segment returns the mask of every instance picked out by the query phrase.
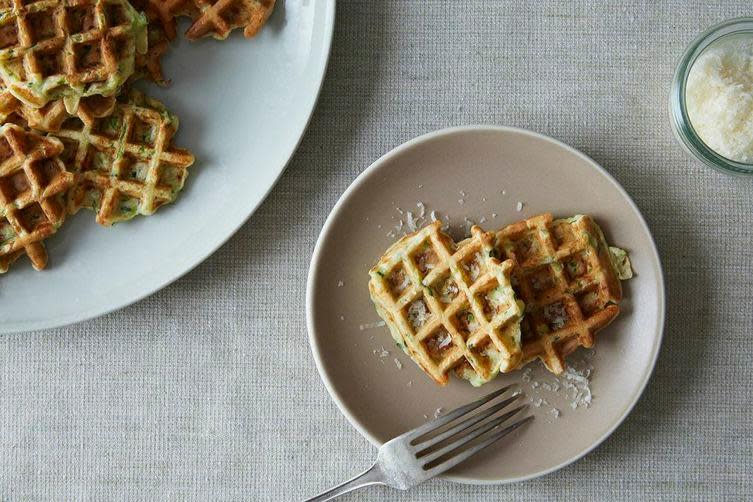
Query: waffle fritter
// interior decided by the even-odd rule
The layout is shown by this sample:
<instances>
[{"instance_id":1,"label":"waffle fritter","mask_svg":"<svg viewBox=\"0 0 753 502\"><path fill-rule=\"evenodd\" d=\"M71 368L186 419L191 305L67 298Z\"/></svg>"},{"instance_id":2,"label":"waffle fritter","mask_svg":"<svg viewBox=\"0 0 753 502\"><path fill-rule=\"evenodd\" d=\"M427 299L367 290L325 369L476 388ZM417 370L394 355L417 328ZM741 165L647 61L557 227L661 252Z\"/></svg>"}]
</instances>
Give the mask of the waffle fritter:
<instances>
[{"instance_id":1,"label":"waffle fritter","mask_svg":"<svg viewBox=\"0 0 753 502\"><path fill-rule=\"evenodd\" d=\"M620 279L633 276L625 251L608 247L601 230L591 217L584 215L554 220L551 214L544 214L508 226L496 232L485 232L477 226L472 226L470 238L455 244L450 237L440 231L439 222L407 235L391 246L370 273L369 291L378 313L385 321L395 341L437 383L446 384L449 370L479 386L501 372L511 372L538 358L555 374L565 370L565 357L580 347L593 347L595 332L609 324L618 314L622 293ZM617 271L615 261L624 269Z\"/></svg>"},{"instance_id":2,"label":"waffle fritter","mask_svg":"<svg viewBox=\"0 0 753 502\"><path fill-rule=\"evenodd\" d=\"M480 385L495 377L499 371L506 371L517 364L521 356L519 321L523 313L522 304L516 301L510 282L511 261L501 262L493 256L492 237L474 226L471 238L455 245L451 238L442 232L440 221L402 238L391 246L370 273L369 290L378 312L387 324L396 343L437 383L445 385L451 370L474 385Z\"/></svg>"},{"instance_id":3,"label":"waffle fritter","mask_svg":"<svg viewBox=\"0 0 753 502\"><path fill-rule=\"evenodd\" d=\"M157 11L151 7L149 0L130 0L131 4L139 11L144 13L148 21L147 28L148 48L145 54L136 54L136 69L132 78L146 78L156 83L161 86L165 86L170 82L164 77L161 65L161 58L169 47L170 40L175 37L169 37Z\"/></svg>"},{"instance_id":4,"label":"waffle fritter","mask_svg":"<svg viewBox=\"0 0 753 502\"><path fill-rule=\"evenodd\" d=\"M76 185L68 192L68 212L75 213L83 207L95 210L97 222L106 226L141 215L152 215L159 207L174 200L183 186L188 173L187 168L194 163L194 156L190 151L173 147L172 139L178 127L178 119L160 103L132 89L127 95L120 97L112 113L106 116L84 115L68 117L54 134L62 141L65 148L61 157L68 169L76 175Z\"/></svg>"},{"instance_id":5,"label":"waffle fritter","mask_svg":"<svg viewBox=\"0 0 753 502\"><path fill-rule=\"evenodd\" d=\"M9 92L1 82L0 84L0 119L4 123L9 122L43 132L54 132L59 130L63 122L71 116L67 111L62 99L49 102L41 108L35 108L19 100ZM77 116L88 118L102 117L110 115L114 109L116 101L114 96L106 97L96 95L82 98L76 112Z\"/></svg>"},{"instance_id":6,"label":"waffle fritter","mask_svg":"<svg viewBox=\"0 0 753 502\"><path fill-rule=\"evenodd\" d=\"M192 19L193 23L186 32L187 39L194 40L207 36L222 40L226 39L232 30L238 28L243 28L245 37L253 37L262 27L271 14L275 4L275 0L148 0L151 9L161 21L168 38L173 39L176 35L176 17L188 17Z\"/></svg>"},{"instance_id":7,"label":"waffle fritter","mask_svg":"<svg viewBox=\"0 0 753 502\"><path fill-rule=\"evenodd\" d=\"M53 100L64 98L68 109L74 112L81 97L95 95L111 96L119 92L120 87L133 72L136 55L147 53L146 18L132 7L127 0L39 0L35 2L20 0L1 0L0 7L0 75L11 93L23 102L38 108Z\"/></svg>"},{"instance_id":8,"label":"waffle fritter","mask_svg":"<svg viewBox=\"0 0 753 502\"><path fill-rule=\"evenodd\" d=\"M593 347L594 333L609 324L618 314L622 292L616 269L610 257L610 252L601 230L591 217L584 215L554 220L551 214L544 214L508 226L495 233L495 249L501 259L511 259L514 263L512 275L515 291L525 304L525 315L521 324L523 352L521 365L539 357L549 370L557 374L565 370L565 357L580 346Z\"/></svg>"},{"instance_id":9,"label":"waffle fritter","mask_svg":"<svg viewBox=\"0 0 753 502\"><path fill-rule=\"evenodd\" d=\"M136 69L135 76L142 76L150 80L163 87L167 86L169 82L164 76L162 69L161 62L162 57L169 47L169 40L161 25L150 21L147 28L149 44L147 52L143 55L137 54L136 61Z\"/></svg>"},{"instance_id":10,"label":"waffle fritter","mask_svg":"<svg viewBox=\"0 0 753 502\"><path fill-rule=\"evenodd\" d=\"M44 239L56 232L66 216L64 193L74 184L74 177L57 157L63 150L63 144L57 139L41 136L14 124L7 123L0 127L0 273L7 272L10 264L23 254L27 254L35 269L40 270L47 265L47 254L43 244Z\"/></svg>"}]
</instances>

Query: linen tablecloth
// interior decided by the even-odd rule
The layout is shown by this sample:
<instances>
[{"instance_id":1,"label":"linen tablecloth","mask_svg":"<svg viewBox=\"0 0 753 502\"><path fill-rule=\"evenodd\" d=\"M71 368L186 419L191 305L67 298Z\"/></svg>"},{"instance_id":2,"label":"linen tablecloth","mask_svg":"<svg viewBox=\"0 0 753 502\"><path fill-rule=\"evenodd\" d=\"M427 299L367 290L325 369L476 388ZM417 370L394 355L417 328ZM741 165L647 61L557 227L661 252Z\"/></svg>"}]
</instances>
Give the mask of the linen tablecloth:
<instances>
[{"instance_id":1,"label":"linen tablecloth","mask_svg":"<svg viewBox=\"0 0 753 502\"><path fill-rule=\"evenodd\" d=\"M213 256L181 280L133 306L101 318L62 329L0 337L0 500L296 500L313 495L367 467L376 452L342 417L320 381L307 344L303 289L313 245L329 210L353 178L384 152L418 135L446 126L481 123L519 126L553 136L587 153L614 175L636 201L652 228L665 268L668 290L668 314L664 344L653 378L635 410L604 444L580 461L545 478L509 486L478 487L433 481L405 494L374 487L344 500L539 500L748 499L753 497L753 292L753 180L720 175L688 157L675 142L668 123L667 94L675 63L691 39L714 22L751 13L751 2L710 0L633 1L343 0L339 2L331 62L309 130L280 182L249 222Z\"/></svg>"}]
</instances>

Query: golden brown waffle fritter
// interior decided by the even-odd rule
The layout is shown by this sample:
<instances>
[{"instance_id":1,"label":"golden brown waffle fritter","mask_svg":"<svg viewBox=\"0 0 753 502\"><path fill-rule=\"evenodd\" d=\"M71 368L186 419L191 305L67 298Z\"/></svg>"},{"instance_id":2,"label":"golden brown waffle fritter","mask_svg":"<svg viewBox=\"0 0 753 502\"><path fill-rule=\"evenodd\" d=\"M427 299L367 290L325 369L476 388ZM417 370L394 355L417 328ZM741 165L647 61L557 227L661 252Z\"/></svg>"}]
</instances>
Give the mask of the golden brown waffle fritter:
<instances>
[{"instance_id":1,"label":"golden brown waffle fritter","mask_svg":"<svg viewBox=\"0 0 753 502\"><path fill-rule=\"evenodd\" d=\"M81 97L95 95L113 96L133 72L136 53L145 53L147 48L146 19L125 0L40 0L33 2L22 0L1 0L0 5L0 75L12 94L32 107L41 107L52 100L64 98L69 110L74 111Z\"/></svg>"},{"instance_id":2,"label":"golden brown waffle fritter","mask_svg":"<svg viewBox=\"0 0 753 502\"><path fill-rule=\"evenodd\" d=\"M178 121L160 102L148 98L135 89L126 96L121 96L112 113L106 117L86 116L68 118L54 134L63 142L65 149L61 157L70 171L76 175L76 183L68 195L68 211L74 213L84 206L97 212L97 222L105 226L140 215L152 215L159 207L174 200L183 186L188 173L187 168L194 163L193 154L187 150L176 148L172 145L172 139L178 127Z\"/></svg>"},{"instance_id":3,"label":"golden brown waffle fritter","mask_svg":"<svg viewBox=\"0 0 753 502\"><path fill-rule=\"evenodd\" d=\"M148 0L130 0L132 5L139 11L146 15L148 22L147 28L148 48L145 54L137 54L136 59L136 70L132 78L137 78L144 77L156 83L161 86L165 86L170 82L164 77L161 65L161 58L169 47L170 40L175 36L169 37L162 22L154 8L152 8Z\"/></svg>"},{"instance_id":4,"label":"golden brown waffle fritter","mask_svg":"<svg viewBox=\"0 0 753 502\"><path fill-rule=\"evenodd\" d=\"M70 171L76 174L76 183L67 195L69 212L75 213L82 207L89 207L97 212L97 221L104 225L129 219L138 214L152 214L159 206L172 201L183 186L187 173L186 168L193 163L193 155L188 151L172 147L172 138L178 126L178 120L166 110L162 104L134 90L118 103L114 97L94 96L83 98L75 115L68 114L61 100L51 102L39 109L32 108L0 90L0 103L6 116L2 119L49 133L61 139L66 148L61 156Z\"/></svg>"},{"instance_id":5,"label":"golden brown waffle fritter","mask_svg":"<svg viewBox=\"0 0 753 502\"><path fill-rule=\"evenodd\" d=\"M580 215L571 218L554 220L551 214L544 214L508 226L496 233L495 247L501 259L513 259L513 282L516 292L525 305L525 315L521 324L523 351L521 365L539 357L549 370L559 374L565 369L565 357L580 346L591 347L594 342L594 333L609 324L619 313L618 303L622 295L621 285L607 245L601 230L590 216Z\"/></svg>"},{"instance_id":6,"label":"golden brown waffle fritter","mask_svg":"<svg viewBox=\"0 0 753 502\"><path fill-rule=\"evenodd\" d=\"M26 105L22 105L19 111L20 115L24 118L29 127L41 131L54 133L60 129L64 121L70 117L61 99L49 103L43 107L36 109ZM93 120L97 118L109 116L113 112L116 102L115 96L106 97L96 95L82 98L75 114L85 120Z\"/></svg>"},{"instance_id":7,"label":"golden brown waffle fritter","mask_svg":"<svg viewBox=\"0 0 753 502\"><path fill-rule=\"evenodd\" d=\"M443 385L448 382L448 373L452 370L475 385L483 384L496 376L498 372L514 367L521 357L519 322L523 312L522 305L515 300L510 281L511 261L501 262L493 257L491 236L474 227L472 237L458 244L440 230L441 222L434 223L403 238L391 246L370 273L369 290L378 312L387 324L396 343L436 382Z\"/></svg>"},{"instance_id":8,"label":"golden brown waffle fritter","mask_svg":"<svg viewBox=\"0 0 753 502\"><path fill-rule=\"evenodd\" d=\"M161 65L161 58L169 47L169 41L161 25L150 22L147 28L148 32L149 45L146 53L142 55L137 55L136 62L136 76L142 76L150 80L163 87L168 85L169 80L164 77L163 71Z\"/></svg>"},{"instance_id":9,"label":"golden brown waffle fritter","mask_svg":"<svg viewBox=\"0 0 753 502\"><path fill-rule=\"evenodd\" d=\"M45 137L26 130L14 124L4 124L0 129L0 273L6 272L13 261L23 254L27 254L36 270L42 270L47 264L47 254L43 244L44 239L53 234L62 223L66 215L64 194L73 185L74 177L57 157L63 150L63 145L57 139Z\"/></svg>"},{"instance_id":10,"label":"golden brown waffle fritter","mask_svg":"<svg viewBox=\"0 0 753 502\"><path fill-rule=\"evenodd\" d=\"M440 231L439 222L407 235L391 246L370 273L369 291L378 313L385 321L395 341L438 383L445 384L450 368L476 385L483 384L500 372L512 371L539 357L553 373L561 373L565 367L565 357L581 346L592 347L595 333L617 317L622 293L618 272L601 230L590 216L580 215L571 218L554 220L551 214L544 214L508 226L496 232L485 232L475 225L470 238L455 244L450 237ZM629 261L623 251L622 255L627 278L631 276Z\"/></svg>"},{"instance_id":11,"label":"golden brown waffle fritter","mask_svg":"<svg viewBox=\"0 0 753 502\"><path fill-rule=\"evenodd\" d=\"M275 4L275 0L148 0L152 10L160 20L168 37L172 40L176 35L176 17L190 17L193 22L186 33L188 39L195 40L206 36L210 36L221 40L227 38L232 30L238 28L243 28L245 37L253 37L263 26L271 14Z\"/></svg>"},{"instance_id":12,"label":"golden brown waffle fritter","mask_svg":"<svg viewBox=\"0 0 753 502\"><path fill-rule=\"evenodd\" d=\"M40 108L34 108L20 101L7 90L4 85L0 82L0 119L4 123L8 122L45 132L54 132L60 129L63 122L71 116L66 110L62 100L52 101ZM115 106L116 100L114 96L106 97L95 95L80 99L76 115L80 117L88 118L103 117L111 114Z\"/></svg>"}]
</instances>

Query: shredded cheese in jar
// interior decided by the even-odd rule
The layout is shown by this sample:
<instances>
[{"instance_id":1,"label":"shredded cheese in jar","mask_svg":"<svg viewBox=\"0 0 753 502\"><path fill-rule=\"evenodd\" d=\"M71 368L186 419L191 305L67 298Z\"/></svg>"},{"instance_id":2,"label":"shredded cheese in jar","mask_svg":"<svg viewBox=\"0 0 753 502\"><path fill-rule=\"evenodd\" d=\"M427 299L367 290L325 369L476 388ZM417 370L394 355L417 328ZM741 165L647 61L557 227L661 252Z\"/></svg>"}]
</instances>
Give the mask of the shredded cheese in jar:
<instances>
[{"instance_id":1,"label":"shredded cheese in jar","mask_svg":"<svg viewBox=\"0 0 753 502\"><path fill-rule=\"evenodd\" d=\"M708 47L697 59L690 70L686 85L686 103L689 119L696 133L707 146L721 155L733 161L753 164L753 35L745 38L736 37L729 40L722 40Z\"/></svg>"}]
</instances>

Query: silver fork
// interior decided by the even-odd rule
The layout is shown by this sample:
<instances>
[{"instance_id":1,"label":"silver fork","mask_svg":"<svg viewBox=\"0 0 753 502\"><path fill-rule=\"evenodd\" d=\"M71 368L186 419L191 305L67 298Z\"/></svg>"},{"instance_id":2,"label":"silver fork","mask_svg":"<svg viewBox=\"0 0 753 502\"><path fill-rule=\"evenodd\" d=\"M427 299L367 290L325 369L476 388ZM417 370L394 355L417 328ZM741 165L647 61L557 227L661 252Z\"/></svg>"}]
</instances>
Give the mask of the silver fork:
<instances>
[{"instance_id":1,"label":"silver fork","mask_svg":"<svg viewBox=\"0 0 753 502\"><path fill-rule=\"evenodd\" d=\"M348 481L306 501L311 502L326 501L365 486L380 484L401 490L406 490L438 475L462 462L497 441L522 425L532 420L534 416L528 416L502 428L505 422L527 406L523 405L496 417L490 418L518 399L523 394L516 394L474 414L481 407L506 393L513 386L507 386L403 434L382 445L378 452L377 460L368 470ZM466 415L470 415L462 421L444 430L445 426Z\"/></svg>"}]
</instances>

